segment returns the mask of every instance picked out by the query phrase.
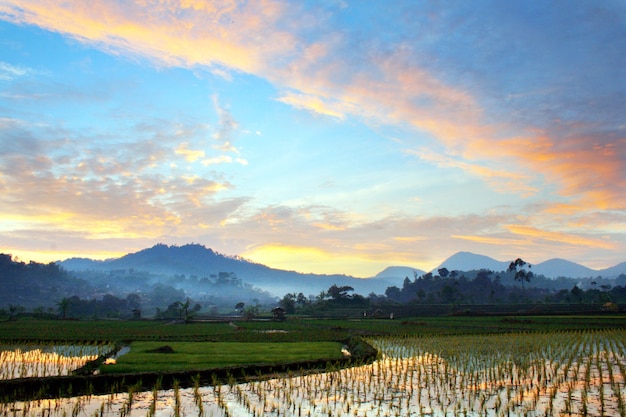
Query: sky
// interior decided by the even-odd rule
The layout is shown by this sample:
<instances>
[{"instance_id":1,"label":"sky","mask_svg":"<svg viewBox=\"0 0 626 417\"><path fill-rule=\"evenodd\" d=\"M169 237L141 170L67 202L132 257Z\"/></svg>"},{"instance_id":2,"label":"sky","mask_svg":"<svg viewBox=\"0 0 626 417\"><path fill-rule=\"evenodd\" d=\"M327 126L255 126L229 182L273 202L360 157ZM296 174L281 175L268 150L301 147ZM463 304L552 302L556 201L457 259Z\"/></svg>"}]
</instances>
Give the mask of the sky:
<instances>
[{"instance_id":1,"label":"sky","mask_svg":"<svg viewBox=\"0 0 626 417\"><path fill-rule=\"evenodd\" d=\"M468 251L505 261L521 257L531 264L562 257L599 270L626 261L626 2L617 0L369 1L97 0L0 0L0 251L24 261L50 262L74 257L113 258L161 243L170 245L201 244L227 255L236 255L279 269L370 277L392 264L430 270L458 251Z\"/></svg>"}]
</instances>

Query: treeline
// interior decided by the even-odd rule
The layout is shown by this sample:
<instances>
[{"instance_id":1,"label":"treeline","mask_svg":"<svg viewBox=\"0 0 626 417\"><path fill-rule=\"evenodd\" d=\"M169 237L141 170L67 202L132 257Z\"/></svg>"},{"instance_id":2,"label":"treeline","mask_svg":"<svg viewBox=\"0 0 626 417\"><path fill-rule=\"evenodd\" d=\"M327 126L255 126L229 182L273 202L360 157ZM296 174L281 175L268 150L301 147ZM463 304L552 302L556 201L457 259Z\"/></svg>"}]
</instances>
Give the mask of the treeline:
<instances>
[{"instance_id":1,"label":"treeline","mask_svg":"<svg viewBox=\"0 0 626 417\"><path fill-rule=\"evenodd\" d=\"M566 278L551 280L544 277L528 274L529 270L523 276L515 269L507 271L496 272L488 270L483 270L466 272L452 271L442 268L436 274L428 273L413 279L405 278L402 287L392 286L385 291L385 296L388 300L401 303L444 304L508 304L545 302L550 303L605 302L626 302L623 290L626 278L622 276L611 281L600 278L595 279L591 278L577 280Z\"/></svg>"},{"instance_id":2,"label":"treeline","mask_svg":"<svg viewBox=\"0 0 626 417\"><path fill-rule=\"evenodd\" d=\"M401 288L395 286L387 288L385 295L389 300L401 303L416 302L427 304L503 304L536 301L543 299L551 293L549 289L530 286L528 282L523 281L516 285L514 284L504 285L502 275L506 276L508 282L515 273L497 274L488 270L479 270L472 279L457 271L449 273L442 271L437 275L429 273L411 280L406 277Z\"/></svg>"},{"instance_id":3,"label":"treeline","mask_svg":"<svg viewBox=\"0 0 626 417\"><path fill-rule=\"evenodd\" d=\"M131 294L124 298L119 298L110 294L106 294L100 299L82 299L76 296L61 299L58 303L58 313L60 317L64 319L71 318L128 318L141 316L141 297L136 294Z\"/></svg>"},{"instance_id":4,"label":"treeline","mask_svg":"<svg viewBox=\"0 0 626 417\"><path fill-rule=\"evenodd\" d=\"M366 297L352 293L353 288L333 286L315 297L306 297L301 293L286 294L280 301L280 305L286 313L321 315L334 311L360 309L364 315L380 315L380 312L398 311L397 306L437 306L442 311L454 311L455 306L489 306L557 304L568 305L595 304L598 310L615 311L621 305L626 307L626 285L611 285L600 279L578 280L566 279L552 280L551 284L562 288L544 288L535 286L535 281L543 281L544 277L534 277L527 269L523 275L515 269L498 273L487 270L465 272L455 271L448 271L444 268L436 274L428 273L421 276L414 276L413 280L406 277L401 287L393 286L387 288L384 295L371 294ZM615 283L622 283L626 281L626 277L620 277ZM587 286L586 290L577 284ZM441 309L442 305L451 307Z\"/></svg>"},{"instance_id":5,"label":"treeline","mask_svg":"<svg viewBox=\"0 0 626 417\"><path fill-rule=\"evenodd\" d=\"M59 299L71 295L86 296L92 288L85 280L74 277L53 262L46 264L34 262L25 263L12 259L11 255L0 254L0 305L25 305L31 307L43 300ZM50 300L45 307L51 307Z\"/></svg>"}]
</instances>

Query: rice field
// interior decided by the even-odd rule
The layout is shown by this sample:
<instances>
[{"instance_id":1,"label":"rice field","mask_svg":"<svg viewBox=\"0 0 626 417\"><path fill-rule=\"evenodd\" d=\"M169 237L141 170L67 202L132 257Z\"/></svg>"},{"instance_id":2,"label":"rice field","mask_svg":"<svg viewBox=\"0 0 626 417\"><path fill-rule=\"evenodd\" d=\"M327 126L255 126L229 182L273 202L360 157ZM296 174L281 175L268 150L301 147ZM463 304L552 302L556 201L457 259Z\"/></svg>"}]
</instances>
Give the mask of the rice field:
<instances>
[{"instance_id":1,"label":"rice field","mask_svg":"<svg viewBox=\"0 0 626 417\"><path fill-rule=\"evenodd\" d=\"M57 376L67 375L72 371L83 366L87 363L96 359L100 356L113 350L113 346L106 344L84 345L58 345L54 344L42 345L14 345L0 344L0 380L19 378Z\"/></svg>"},{"instance_id":2,"label":"rice field","mask_svg":"<svg viewBox=\"0 0 626 417\"><path fill-rule=\"evenodd\" d=\"M369 365L345 369L329 369L325 373L299 376L287 375L277 378L240 384L202 386L197 382L193 388L160 390L158 385L146 393L131 389L127 393L1 404L0 413L11 416L221 416L334 416L346 417L367 416L620 416L626 415L626 366L625 349L626 330L589 330L537 333L516 333L492 335L417 336L375 338L368 341L381 351L380 359Z\"/></svg>"}]
</instances>

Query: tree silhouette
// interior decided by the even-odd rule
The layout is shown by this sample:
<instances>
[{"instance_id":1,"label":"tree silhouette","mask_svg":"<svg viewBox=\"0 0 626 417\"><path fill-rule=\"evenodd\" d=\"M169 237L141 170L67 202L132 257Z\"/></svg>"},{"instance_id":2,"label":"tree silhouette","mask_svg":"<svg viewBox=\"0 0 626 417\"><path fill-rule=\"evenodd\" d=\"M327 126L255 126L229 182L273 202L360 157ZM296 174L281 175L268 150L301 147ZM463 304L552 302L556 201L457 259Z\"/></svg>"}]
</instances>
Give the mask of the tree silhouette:
<instances>
[{"instance_id":1,"label":"tree silhouette","mask_svg":"<svg viewBox=\"0 0 626 417\"><path fill-rule=\"evenodd\" d=\"M341 300L346 299L351 297L348 293L354 291L354 288L350 286L338 286L334 284L327 290L327 294L334 300Z\"/></svg>"},{"instance_id":2,"label":"tree silhouette","mask_svg":"<svg viewBox=\"0 0 626 417\"><path fill-rule=\"evenodd\" d=\"M70 305L70 301L68 298L64 297L62 300L57 303L57 305L61 314L61 318L65 320L67 313L67 311Z\"/></svg>"},{"instance_id":3,"label":"tree silhouette","mask_svg":"<svg viewBox=\"0 0 626 417\"><path fill-rule=\"evenodd\" d=\"M8 319L11 320L15 320L19 314L23 313L25 309L23 306L10 304L9 306L9 310Z\"/></svg>"},{"instance_id":4,"label":"tree silhouette","mask_svg":"<svg viewBox=\"0 0 626 417\"><path fill-rule=\"evenodd\" d=\"M508 268L508 272L515 272L514 279L522 283L522 288L524 288L524 282L530 282L531 278L533 277L533 273L530 271L531 265L525 261L518 257L515 261L511 262ZM526 266L528 269L527 271Z\"/></svg>"}]
</instances>

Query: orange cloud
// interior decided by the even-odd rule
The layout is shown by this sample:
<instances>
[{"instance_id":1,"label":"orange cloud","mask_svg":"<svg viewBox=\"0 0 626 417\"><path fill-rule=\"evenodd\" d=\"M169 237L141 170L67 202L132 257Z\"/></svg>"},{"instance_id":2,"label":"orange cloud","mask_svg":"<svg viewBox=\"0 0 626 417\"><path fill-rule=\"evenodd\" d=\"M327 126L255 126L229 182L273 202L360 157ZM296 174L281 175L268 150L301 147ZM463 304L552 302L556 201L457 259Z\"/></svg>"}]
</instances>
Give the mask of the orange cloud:
<instances>
[{"instance_id":1,"label":"orange cloud","mask_svg":"<svg viewBox=\"0 0 626 417\"><path fill-rule=\"evenodd\" d=\"M528 243L527 241L518 239L504 238L491 237L470 235L451 235L452 238L470 241L472 242L481 243L492 245L524 245Z\"/></svg>"},{"instance_id":2,"label":"orange cloud","mask_svg":"<svg viewBox=\"0 0 626 417\"><path fill-rule=\"evenodd\" d=\"M145 57L166 65L188 66L201 65L210 66L219 64L248 72L257 72L265 66L264 61L267 57L292 48L294 42L290 34L275 31L275 21L280 15L281 6L278 2L264 1L242 5L235 1L221 1L204 4L189 1L175 2L152 2L148 5L140 1L119 3L106 1L85 2L77 0L71 0L63 3L43 0L4 2L0 7L0 11L4 19L19 23L33 24L49 30L67 34L79 40L94 43L106 51L130 53Z\"/></svg>"},{"instance_id":3,"label":"orange cloud","mask_svg":"<svg viewBox=\"0 0 626 417\"><path fill-rule=\"evenodd\" d=\"M568 233L554 232L542 230L530 226L518 225L509 225L505 227L513 234L543 240L580 246L586 246L594 248L600 248L614 250L618 247L615 243L604 240L585 237Z\"/></svg>"},{"instance_id":4,"label":"orange cloud","mask_svg":"<svg viewBox=\"0 0 626 417\"><path fill-rule=\"evenodd\" d=\"M305 109L315 113L335 117L339 119L344 119L346 112L346 108L342 109L339 107L346 107L340 104L324 101L321 97L303 94L286 93L277 99L277 100L296 108Z\"/></svg>"},{"instance_id":5,"label":"orange cloud","mask_svg":"<svg viewBox=\"0 0 626 417\"><path fill-rule=\"evenodd\" d=\"M413 243L427 240L427 238L425 237L412 237L400 236L396 236L398 237L393 237L393 240L396 241L406 243Z\"/></svg>"},{"instance_id":6,"label":"orange cloud","mask_svg":"<svg viewBox=\"0 0 626 417\"><path fill-rule=\"evenodd\" d=\"M340 225L328 223L316 222L318 223L313 223L313 226L318 228L322 230L333 231L341 231L346 229L343 225Z\"/></svg>"}]
</instances>

